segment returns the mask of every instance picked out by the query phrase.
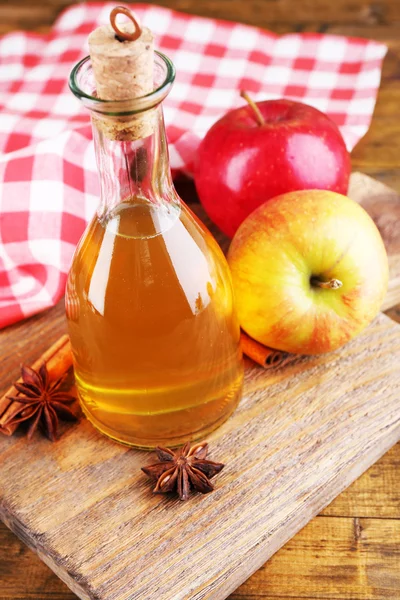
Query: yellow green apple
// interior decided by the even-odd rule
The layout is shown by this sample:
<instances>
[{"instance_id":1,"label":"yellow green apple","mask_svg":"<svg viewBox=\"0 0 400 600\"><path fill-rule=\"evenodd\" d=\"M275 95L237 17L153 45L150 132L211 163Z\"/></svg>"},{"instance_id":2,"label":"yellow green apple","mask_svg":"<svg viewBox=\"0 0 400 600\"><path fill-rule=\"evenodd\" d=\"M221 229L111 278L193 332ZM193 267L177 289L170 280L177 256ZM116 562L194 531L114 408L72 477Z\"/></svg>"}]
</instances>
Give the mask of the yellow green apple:
<instances>
[{"instance_id":1,"label":"yellow green apple","mask_svg":"<svg viewBox=\"0 0 400 600\"><path fill-rule=\"evenodd\" d=\"M243 329L256 340L268 346L293 353L317 354L335 350L350 340L371 322L378 312L386 293L388 280L388 260L382 239L373 221L362 207L347 197L330 191L313 190L292 192L277 197L260 206L241 224L232 241L228 254L239 317Z\"/></svg>"}]
</instances>

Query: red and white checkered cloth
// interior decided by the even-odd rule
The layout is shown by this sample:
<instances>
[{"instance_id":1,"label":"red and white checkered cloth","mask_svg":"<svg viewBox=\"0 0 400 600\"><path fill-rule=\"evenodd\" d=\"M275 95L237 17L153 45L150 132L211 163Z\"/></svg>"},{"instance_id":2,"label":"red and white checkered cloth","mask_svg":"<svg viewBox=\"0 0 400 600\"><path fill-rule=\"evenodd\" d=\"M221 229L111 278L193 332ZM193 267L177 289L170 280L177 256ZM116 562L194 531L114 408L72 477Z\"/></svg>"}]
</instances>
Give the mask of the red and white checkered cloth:
<instances>
[{"instance_id":1,"label":"red and white checkered cloth","mask_svg":"<svg viewBox=\"0 0 400 600\"><path fill-rule=\"evenodd\" d=\"M88 53L87 36L96 27L107 22L112 4L84 4L69 7L58 19L49 36L18 32L5 35L0 43L0 328L55 304L62 296L73 251L97 204L99 190L88 115L69 91L67 81L72 66ZM174 170L189 173L192 159L199 141L214 121L229 109L242 103L238 91L245 88L258 100L285 96L311 104L331 116L339 126L350 150L369 128L380 80L382 61L387 50L384 45L373 41L316 34L293 34L282 36L244 25L190 16L151 5L140 4L130 6L156 35L157 47L171 57L177 67L177 77L173 90L165 103L165 115L170 145L171 164Z\"/></svg>"}]
</instances>

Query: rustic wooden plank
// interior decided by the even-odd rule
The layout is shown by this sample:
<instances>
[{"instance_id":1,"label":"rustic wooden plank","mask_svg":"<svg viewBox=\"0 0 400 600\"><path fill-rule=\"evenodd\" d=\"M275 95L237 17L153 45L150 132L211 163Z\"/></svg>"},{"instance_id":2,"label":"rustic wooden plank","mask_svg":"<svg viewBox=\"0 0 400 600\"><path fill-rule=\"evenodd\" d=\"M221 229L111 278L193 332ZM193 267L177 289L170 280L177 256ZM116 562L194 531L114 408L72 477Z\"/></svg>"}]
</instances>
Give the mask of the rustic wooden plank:
<instances>
[{"instance_id":1,"label":"rustic wooden plank","mask_svg":"<svg viewBox=\"0 0 400 600\"><path fill-rule=\"evenodd\" d=\"M328 516L347 516L370 517L377 516L381 518L400 519L400 444L397 444L374 465L331 503L321 514ZM46 565L6 528L0 522L0 562L1 600L37 600L40 591L40 598L48 597L52 600L72 600L77 597L50 571ZM268 590L268 583L271 573L275 573L275 566L278 562L282 571L287 567L286 573L290 573L290 565L281 561L281 554L287 551L286 545L267 566L267 576L255 573L249 581L254 581L254 586L257 590L256 598L269 599ZM310 546L306 548L303 543L302 532L290 542L296 553L299 542L301 550L300 563L315 561L315 554ZM364 554L371 555L371 548L363 548L362 552L357 550L358 560L364 565ZM245 584L237 593L243 597L254 597L254 593L250 596L249 586ZM285 590L288 579L282 572L282 598L294 589ZM332 554L332 559L340 561L336 549ZM317 531L308 524L307 529L311 528L310 539ZM311 599L311 590L306 587L306 597ZM308 578L303 574L304 586L308 586ZM323 576L319 573L319 577L323 580L330 577L329 573ZM383 547L382 555L390 551ZM376 600L374 593L370 598Z\"/></svg>"},{"instance_id":2,"label":"rustic wooden plank","mask_svg":"<svg viewBox=\"0 0 400 600\"><path fill-rule=\"evenodd\" d=\"M392 121L389 119L378 119L374 124L374 128L364 140L360 142L360 147L354 153L356 160L356 165L358 169L364 172L376 166L376 156L380 149L385 145L384 156L381 156L380 167L391 169L398 169L398 154L396 157L397 146L397 142L400 131L400 125L398 121Z\"/></svg>"},{"instance_id":3,"label":"rustic wooden plank","mask_svg":"<svg viewBox=\"0 0 400 600\"><path fill-rule=\"evenodd\" d=\"M386 313L389 317L395 321L400 323L400 305L396 305L396 306L386 311Z\"/></svg>"},{"instance_id":4,"label":"rustic wooden plank","mask_svg":"<svg viewBox=\"0 0 400 600\"><path fill-rule=\"evenodd\" d=\"M385 519L400 519L400 444L397 444L375 464L332 502L321 514L325 516L338 517L377 517Z\"/></svg>"},{"instance_id":5,"label":"rustic wooden plank","mask_svg":"<svg viewBox=\"0 0 400 600\"><path fill-rule=\"evenodd\" d=\"M392 49L385 60L381 90L371 129L353 153L353 166L363 170L400 191L400 170L393 157L400 152L400 138L392 137L390 144L386 142L386 137L380 135L382 120L397 121L397 108L400 97L400 73L398 27L400 4L395 0L390 4L395 9L387 20L387 1L383 0L378 3L355 0L351 3L329 3L324 0L318 2L318 18L311 2L295 2L287 0L280 0L282 11L280 22L273 20L275 14L271 9L271 4L277 0L265 0L259 4L257 11L248 9L248 3L241 0L218 0L220 15L224 18L240 19L249 23L266 27L281 33L292 31L324 31L332 33L362 36L385 41ZM10 11L9 6L18 7L19 3L13 3L3 0L0 4L0 34L20 28L28 28L46 32L57 15L63 2L58 0L46 0L40 3L29 0L23 0L24 7L23 20L16 10ZM72 594L58 596L53 594L54 587L49 587L49 581L44 576L34 588L35 578L32 564L37 561L33 554L30 562L20 562L21 545L13 564L7 563L15 575L15 595L10 587L10 600L43 600L47 597L52 600L69 600L73 598ZM282 581L289 581L288 599L299 600L293 596L297 591L290 583L293 570L301 571L303 560L309 561L313 559L312 549L303 547L304 551L296 554L296 562L286 561L286 570L281 572ZM181 0L181 9L209 15L207 6L203 3ZM8 556L8 546L0 542L0 598L3 600L3 579L1 569ZM373 494L379 489L380 481L378 477L376 487L372 481L368 484L371 499L368 503L368 510L373 510ZM394 490L399 490L399 479L395 480L396 472L400 478L400 471L394 462L393 474ZM257 599L271 600L260 583ZM362 563L372 550L366 546L358 558ZM308 589L302 592L301 600L314 598ZM391 317L400 319L400 308L390 310ZM24 357L32 353L36 357L35 350L33 346L24 350ZM367 600L377 600L376 592L371 592ZM334 547L331 553L340 554L340 547ZM174 0L169 0L168 5L178 7ZM384 94L386 90L390 91L392 98ZM54 310L61 316L61 307ZM399 568L396 564L393 572L398 572ZM42 6L46 7L46 14L42 11ZM379 495L384 503L388 500ZM317 593L318 600L322 600L321 595ZM263 586L267 586L268 581L264 580ZM336 14L332 16L332 5ZM25 579L32 572L32 578ZM57 580L50 574L49 579ZM374 143L374 139L379 139L379 143ZM24 590L22 582L27 583ZM53 339L58 336L55 331ZM331 6L323 7L324 3Z\"/></svg>"},{"instance_id":6,"label":"rustic wooden plank","mask_svg":"<svg viewBox=\"0 0 400 600\"><path fill-rule=\"evenodd\" d=\"M389 262L390 278L388 292L381 309L385 310L390 308L400 302L400 230L399 226L400 218L400 196L395 191L381 183L361 173L353 173L351 179L349 190L349 196L361 204L370 215L377 226L383 238L388 256Z\"/></svg>"},{"instance_id":7,"label":"rustic wooden plank","mask_svg":"<svg viewBox=\"0 0 400 600\"><path fill-rule=\"evenodd\" d=\"M210 437L215 456L227 463L214 494L204 498L194 497L189 504L149 495L149 485L138 468L149 459L145 453L126 449L99 436L86 421L68 431L55 446L43 439L35 439L35 450L20 436L3 440L0 449L0 516L80 597L113 600L160 597L164 600L212 598L218 600L226 597L315 515L400 438L400 374L398 370L400 355L400 327L382 315L362 335L338 352L316 358L304 358L280 371L269 373L247 362L245 397L231 419Z\"/></svg>"},{"instance_id":8,"label":"rustic wooden plank","mask_svg":"<svg viewBox=\"0 0 400 600\"><path fill-rule=\"evenodd\" d=\"M251 578L231 596L231 600L283 599L312 598L335 600L398 600L400 587L400 521L379 519L351 519L318 517L311 522L292 540ZM293 569L293 565L298 565L298 569Z\"/></svg>"},{"instance_id":9,"label":"rustic wooden plank","mask_svg":"<svg viewBox=\"0 0 400 600\"><path fill-rule=\"evenodd\" d=\"M290 600L311 599L325 600L367 600L383 598L397 600L400 587L400 520L316 517L277 553L257 572L230 596L230 600ZM55 576L48 569L41 561L8 530L0 526L0 547L7 547L8 552L0 566L1 580L1 600L43 600L47 598L54 600L76 600L76 596ZM16 578L13 568L17 559L22 577ZM301 566L293 579L293 563Z\"/></svg>"},{"instance_id":10,"label":"rustic wooden plank","mask_svg":"<svg viewBox=\"0 0 400 600\"><path fill-rule=\"evenodd\" d=\"M399 23L399 19L396 19L391 22L387 21L382 23L364 22L350 23L326 22L323 32L339 35L343 35L359 37L381 41L393 48L398 47L399 41L398 33ZM307 25L310 30L317 31L319 23L310 21Z\"/></svg>"},{"instance_id":11,"label":"rustic wooden plank","mask_svg":"<svg viewBox=\"0 0 400 600\"><path fill-rule=\"evenodd\" d=\"M57 306L41 313L27 320L18 323L1 331L0 336L0 396L5 392L9 383L16 379L19 375L19 368L22 362L27 364L31 364L57 339L66 332L66 326L64 301L61 301Z\"/></svg>"},{"instance_id":12,"label":"rustic wooden plank","mask_svg":"<svg viewBox=\"0 0 400 600\"><path fill-rule=\"evenodd\" d=\"M59 578L54 575L42 561L24 544L1 523L0 530L0 549L1 554L0 565L0 600L76 600L76 596L71 592Z\"/></svg>"},{"instance_id":13,"label":"rustic wooden plank","mask_svg":"<svg viewBox=\"0 0 400 600\"><path fill-rule=\"evenodd\" d=\"M200 3L195 0L149 0L149 4L156 4L195 14L217 18L227 19L246 23L257 24L262 27L269 27L273 24L292 29L311 23L321 25L325 24L356 27L383 27L400 21L399 10L397 0L385 0L378 3L356 1L351 3L346 0L338 0L334 3L323 0L304 0L300 2L268 0L249 0L245 3L241 0L204 0ZM44 22L52 23L60 10L69 4L74 4L69 0L48 0L40 3L41 9L40 16L36 14L29 15L29 10L32 6L31 0L21 0L17 3L10 3L4 0L0 4L0 15L12 23L18 23L24 20L27 27L34 28Z\"/></svg>"}]
</instances>

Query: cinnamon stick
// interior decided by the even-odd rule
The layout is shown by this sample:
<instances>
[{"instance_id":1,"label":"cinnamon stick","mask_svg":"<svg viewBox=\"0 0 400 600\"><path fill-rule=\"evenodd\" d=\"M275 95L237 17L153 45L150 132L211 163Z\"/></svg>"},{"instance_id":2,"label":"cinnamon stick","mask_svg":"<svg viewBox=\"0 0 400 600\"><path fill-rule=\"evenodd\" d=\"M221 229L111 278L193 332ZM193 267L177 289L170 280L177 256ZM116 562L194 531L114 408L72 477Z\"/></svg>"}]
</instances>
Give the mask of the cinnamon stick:
<instances>
[{"instance_id":1,"label":"cinnamon stick","mask_svg":"<svg viewBox=\"0 0 400 600\"><path fill-rule=\"evenodd\" d=\"M266 369L272 368L281 367L295 360L296 356L280 350L276 350L263 345L252 338L242 331L241 332L241 345L244 354Z\"/></svg>"},{"instance_id":2,"label":"cinnamon stick","mask_svg":"<svg viewBox=\"0 0 400 600\"><path fill-rule=\"evenodd\" d=\"M63 335L41 356L33 363L32 368L38 370L44 362L46 364L50 378L55 380L59 379L62 375L68 371L72 364L72 356L71 347L68 335ZM9 396L17 396L20 394L13 384L0 399L0 433L11 436L19 425L5 425L8 420L21 408L21 403L9 400ZM18 381L18 383L22 382L21 377Z\"/></svg>"}]
</instances>

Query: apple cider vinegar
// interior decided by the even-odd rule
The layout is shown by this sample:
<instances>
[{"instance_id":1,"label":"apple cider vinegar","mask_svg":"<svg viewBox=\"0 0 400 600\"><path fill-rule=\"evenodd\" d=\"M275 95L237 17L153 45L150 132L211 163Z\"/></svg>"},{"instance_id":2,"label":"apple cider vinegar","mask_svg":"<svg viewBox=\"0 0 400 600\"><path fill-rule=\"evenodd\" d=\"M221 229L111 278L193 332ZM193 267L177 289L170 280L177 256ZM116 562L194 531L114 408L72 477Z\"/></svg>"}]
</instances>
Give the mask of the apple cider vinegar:
<instances>
[{"instance_id":1,"label":"apple cider vinegar","mask_svg":"<svg viewBox=\"0 0 400 600\"><path fill-rule=\"evenodd\" d=\"M74 356L76 381L83 409L91 422L104 433L121 441L143 447L150 447L161 443L175 444L204 435L224 421L235 408L241 392L243 374L239 346L239 326L233 310L229 276L225 262L221 262L220 250L213 238L193 217L186 207L154 207L146 201L136 198L122 203L103 220L94 219L76 255L67 286L67 311Z\"/></svg>"}]
</instances>

